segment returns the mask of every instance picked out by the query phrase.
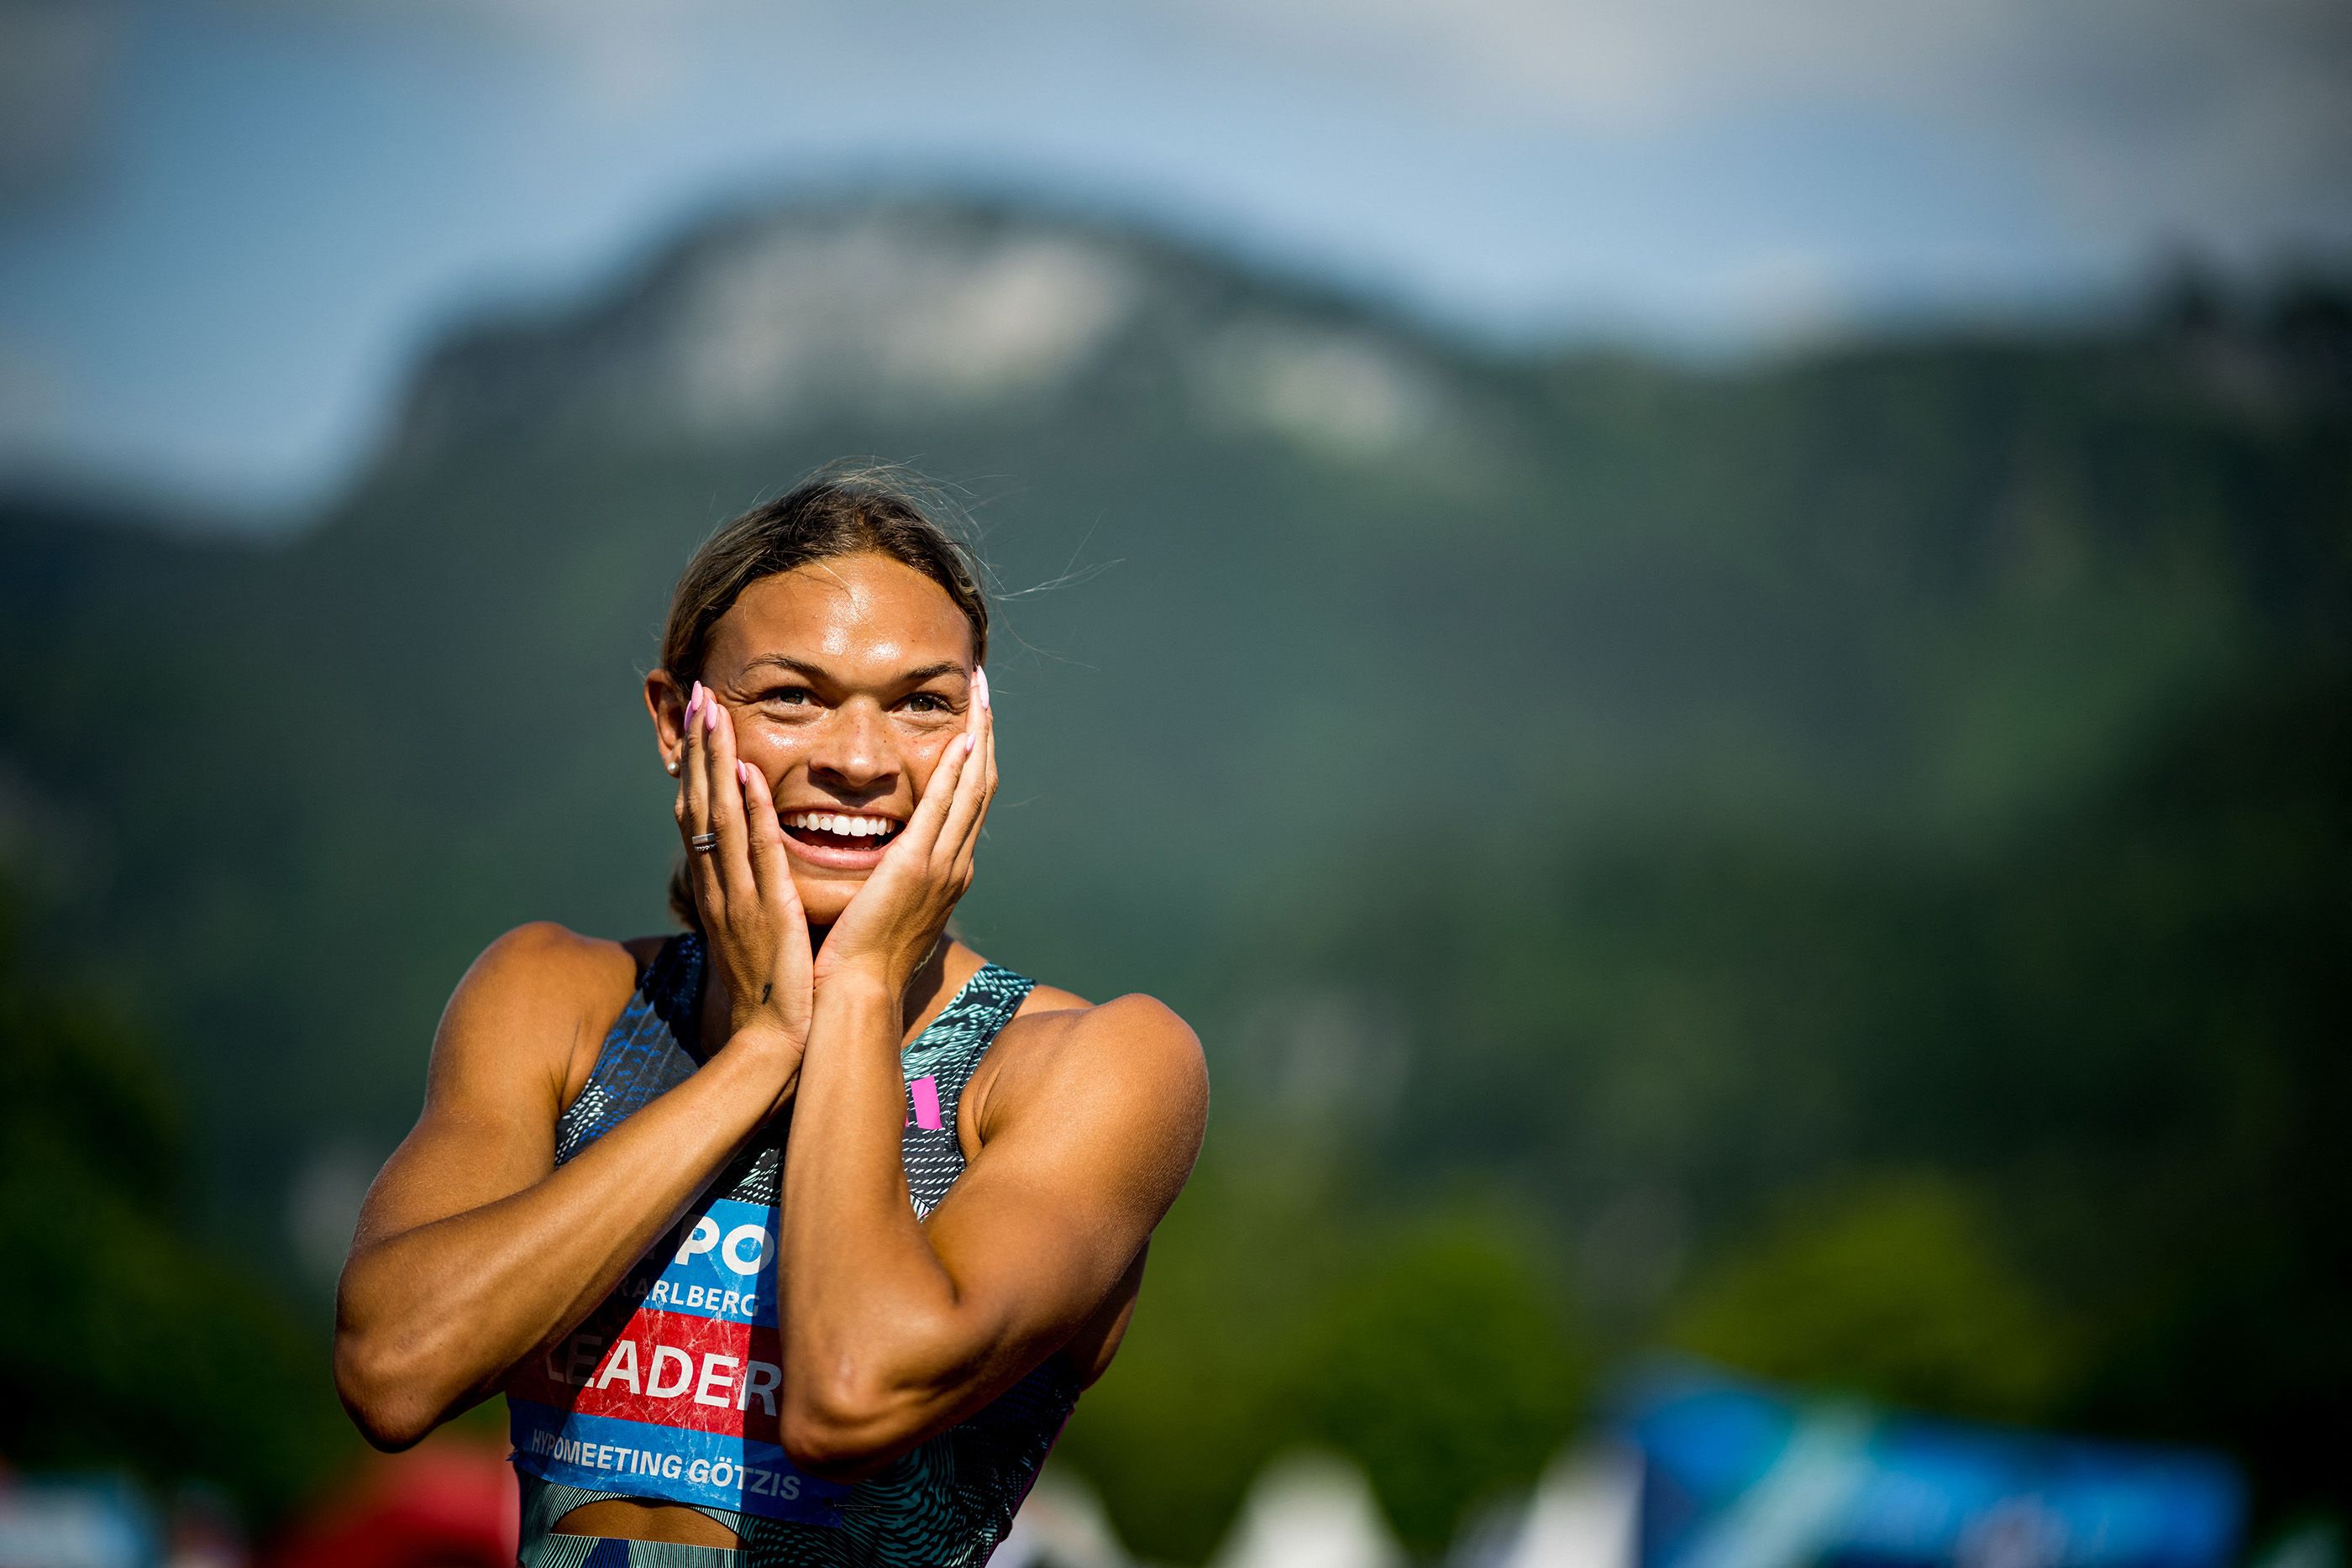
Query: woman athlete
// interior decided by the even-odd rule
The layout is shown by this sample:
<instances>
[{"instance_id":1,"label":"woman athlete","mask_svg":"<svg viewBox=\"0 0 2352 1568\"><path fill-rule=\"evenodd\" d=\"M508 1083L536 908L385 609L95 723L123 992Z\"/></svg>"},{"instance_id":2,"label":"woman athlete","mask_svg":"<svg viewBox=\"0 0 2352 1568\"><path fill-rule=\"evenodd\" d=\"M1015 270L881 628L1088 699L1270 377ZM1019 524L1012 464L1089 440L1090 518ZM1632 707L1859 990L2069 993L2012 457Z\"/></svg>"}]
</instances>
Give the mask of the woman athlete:
<instances>
[{"instance_id":1,"label":"woman athlete","mask_svg":"<svg viewBox=\"0 0 2352 1568\"><path fill-rule=\"evenodd\" d=\"M887 476L824 476L721 528L687 566L645 691L688 852L671 900L689 930L669 937L608 942L539 923L501 936L467 972L437 1029L422 1116L370 1191L338 1294L338 1391L372 1443L400 1448L494 1392L506 1392L522 1492L522 1565L978 1564L995 1548L1078 1395L1110 1362L1135 1304L1148 1238L1188 1176L1205 1123L1207 1084L1198 1041L1166 1007L1139 996L1097 1006L993 965L947 934L998 779L986 682L987 606L962 549Z\"/></svg>"}]
</instances>

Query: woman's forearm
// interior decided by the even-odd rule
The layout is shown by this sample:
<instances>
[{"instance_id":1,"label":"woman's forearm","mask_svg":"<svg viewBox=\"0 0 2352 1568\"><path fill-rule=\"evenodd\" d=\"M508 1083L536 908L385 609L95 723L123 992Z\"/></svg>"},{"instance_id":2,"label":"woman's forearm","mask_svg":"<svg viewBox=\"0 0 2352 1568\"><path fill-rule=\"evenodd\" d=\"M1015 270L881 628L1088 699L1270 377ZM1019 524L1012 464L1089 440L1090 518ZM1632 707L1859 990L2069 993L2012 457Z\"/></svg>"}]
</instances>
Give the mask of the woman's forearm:
<instances>
[{"instance_id":1,"label":"woman's forearm","mask_svg":"<svg viewBox=\"0 0 2352 1568\"><path fill-rule=\"evenodd\" d=\"M899 1061L901 1002L885 979L841 975L819 988L787 1151L781 1222L786 1447L803 1461L853 1463L898 1435L929 1384L951 1378L964 1356L955 1349L956 1288L912 1212L901 1155L905 1090Z\"/></svg>"},{"instance_id":2,"label":"woman's forearm","mask_svg":"<svg viewBox=\"0 0 2352 1568\"><path fill-rule=\"evenodd\" d=\"M730 1045L698 1071L546 1176L519 1193L355 1247L339 1289L336 1357L339 1388L365 1432L383 1447L404 1446L499 1385L512 1365L577 1323L678 1218L715 1172L792 1092L791 1066L775 1051Z\"/></svg>"}]
</instances>

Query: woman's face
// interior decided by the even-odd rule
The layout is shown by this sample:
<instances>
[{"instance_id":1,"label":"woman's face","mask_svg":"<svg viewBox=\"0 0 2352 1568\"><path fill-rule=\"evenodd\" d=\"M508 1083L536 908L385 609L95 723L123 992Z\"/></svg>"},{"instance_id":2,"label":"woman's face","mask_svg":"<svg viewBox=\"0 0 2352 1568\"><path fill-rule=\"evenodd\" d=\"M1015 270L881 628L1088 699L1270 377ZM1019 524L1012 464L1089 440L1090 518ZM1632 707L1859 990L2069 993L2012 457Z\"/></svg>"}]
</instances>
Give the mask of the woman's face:
<instances>
[{"instance_id":1,"label":"woman's face","mask_svg":"<svg viewBox=\"0 0 2352 1568\"><path fill-rule=\"evenodd\" d=\"M813 925L828 925L836 919L912 811L945 746L962 731L971 694L974 647L971 626L949 595L929 577L887 556L861 553L817 562L753 582L716 624L699 678L730 710L739 756L764 772L782 823L793 880ZM685 692L669 672L656 671L646 685L666 762L680 758Z\"/></svg>"}]
</instances>

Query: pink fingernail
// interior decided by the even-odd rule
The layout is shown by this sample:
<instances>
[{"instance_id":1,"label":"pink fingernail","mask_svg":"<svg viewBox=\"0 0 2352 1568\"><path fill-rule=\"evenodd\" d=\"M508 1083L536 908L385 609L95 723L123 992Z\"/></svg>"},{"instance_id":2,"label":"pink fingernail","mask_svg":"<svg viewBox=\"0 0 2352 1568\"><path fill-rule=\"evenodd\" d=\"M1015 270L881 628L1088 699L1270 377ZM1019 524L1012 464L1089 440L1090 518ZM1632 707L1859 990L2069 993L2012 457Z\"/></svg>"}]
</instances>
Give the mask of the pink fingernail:
<instances>
[{"instance_id":1,"label":"pink fingernail","mask_svg":"<svg viewBox=\"0 0 2352 1568\"><path fill-rule=\"evenodd\" d=\"M751 764L745 761L739 760L735 767L740 785L748 789L751 784L754 771Z\"/></svg>"},{"instance_id":2,"label":"pink fingernail","mask_svg":"<svg viewBox=\"0 0 2352 1568\"><path fill-rule=\"evenodd\" d=\"M984 710L991 707L990 688L984 667L975 667L972 682L972 687L978 706Z\"/></svg>"},{"instance_id":3,"label":"pink fingernail","mask_svg":"<svg viewBox=\"0 0 2352 1568\"><path fill-rule=\"evenodd\" d=\"M719 723L718 711L719 705L714 696L706 705L704 711L704 724L707 731L715 733Z\"/></svg>"},{"instance_id":4,"label":"pink fingernail","mask_svg":"<svg viewBox=\"0 0 2352 1568\"><path fill-rule=\"evenodd\" d=\"M692 685L685 711L686 716L689 720L697 715L702 697L702 688L698 681Z\"/></svg>"}]
</instances>

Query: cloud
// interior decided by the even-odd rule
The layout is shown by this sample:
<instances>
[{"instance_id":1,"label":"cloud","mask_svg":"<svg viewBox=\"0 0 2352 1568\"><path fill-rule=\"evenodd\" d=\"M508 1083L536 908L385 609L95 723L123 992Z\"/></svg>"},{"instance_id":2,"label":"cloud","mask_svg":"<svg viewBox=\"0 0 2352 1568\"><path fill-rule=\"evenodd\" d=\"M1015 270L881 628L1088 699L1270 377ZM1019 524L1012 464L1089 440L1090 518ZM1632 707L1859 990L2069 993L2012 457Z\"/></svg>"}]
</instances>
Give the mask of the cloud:
<instances>
[{"instance_id":1,"label":"cloud","mask_svg":"<svg viewBox=\"0 0 2352 1568\"><path fill-rule=\"evenodd\" d=\"M74 184L89 168L104 120L106 103L124 34L122 7L101 0L0 0L0 204L14 206L52 196Z\"/></svg>"},{"instance_id":2,"label":"cloud","mask_svg":"<svg viewBox=\"0 0 2352 1568\"><path fill-rule=\"evenodd\" d=\"M2352 8L2336 0L2247 0L2224 7L2194 0L1171 0L1263 48L1361 73L1386 92L1445 98L1475 112L1602 135L1639 136L1759 112L1859 109L1931 120L1979 145L2000 149L2038 169L2063 200L2098 216L2190 230L2352 215Z\"/></svg>"},{"instance_id":3,"label":"cloud","mask_svg":"<svg viewBox=\"0 0 2352 1568\"><path fill-rule=\"evenodd\" d=\"M471 28L571 64L586 95L611 111L643 111L689 85L711 52L758 47L796 61L802 38L823 43L819 55L890 60L958 47L981 26L1011 55L1047 52L1068 37L1180 37L1196 51L1443 112L1599 137L1656 137L1762 114L1853 110L1917 121L2002 165L2029 169L2049 203L2092 225L2190 237L2247 229L2352 228L2352 8L2339 0L1150 0L1108 8L1088 0L1007 0L950 8L935 0L779 6L745 0L242 0L250 8L369 15L407 25Z\"/></svg>"},{"instance_id":4,"label":"cloud","mask_svg":"<svg viewBox=\"0 0 2352 1568\"><path fill-rule=\"evenodd\" d=\"M1412 0L1294 0L1265 6L1236 0L1189 0L1190 8L1300 56L1319 52L1378 70L1391 89L1443 92L1517 118L1536 117L1597 130L1648 130L1768 98L1848 90L1863 76L1913 71L1921 61L1969 45L1990 28L1997 5L1959 5L1937 0L1795 0L1762 6L1725 0L1456 0L1442 6Z\"/></svg>"},{"instance_id":5,"label":"cloud","mask_svg":"<svg viewBox=\"0 0 2352 1568\"><path fill-rule=\"evenodd\" d=\"M568 72L585 102L612 117L643 115L662 109L689 86L696 65L751 34L775 34L809 8L763 5L755 0L217 0L225 5L251 15L451 34L485 47L509 50L545 60Z\"/></svg>"}]
</instances>

